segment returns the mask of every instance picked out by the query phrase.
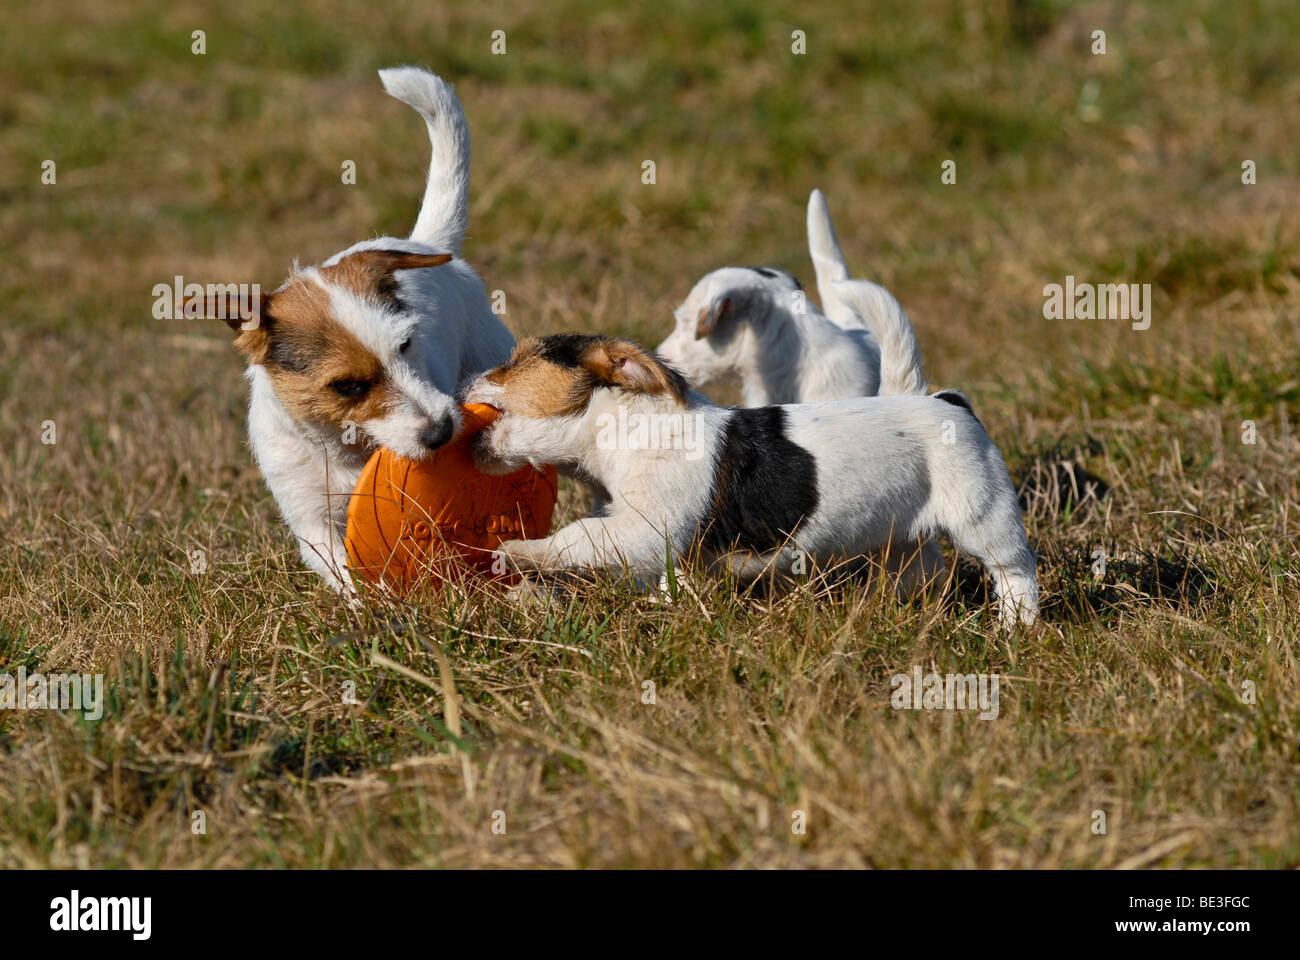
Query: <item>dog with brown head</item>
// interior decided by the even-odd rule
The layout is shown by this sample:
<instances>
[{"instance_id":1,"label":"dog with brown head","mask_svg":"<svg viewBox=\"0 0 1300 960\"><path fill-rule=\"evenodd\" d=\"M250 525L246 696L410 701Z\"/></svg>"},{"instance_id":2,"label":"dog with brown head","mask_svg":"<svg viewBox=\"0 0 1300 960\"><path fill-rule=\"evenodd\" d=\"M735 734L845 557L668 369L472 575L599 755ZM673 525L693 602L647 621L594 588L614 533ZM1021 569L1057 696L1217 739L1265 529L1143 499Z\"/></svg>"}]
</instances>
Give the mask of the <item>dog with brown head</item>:
<instances>
[{"instance_id":1,"label":"dog with brown head","mask_svg":"<svg viewBox=\"0 0 1300 960\"><path fill-rule=\"evenodd\" d=\"M633 414L685 409L690 401L689 385L683 376L664 361L634 342L596 335L560 334L521 342L507 362L481 376L467 391L466 401L485 403L500 409L504 415L490 428L477 436L476 449L481 469L491 473L513 471L525 463L576 466L590 456L604 417Z\"/></svg>"},{"instance_id":2,"label":"dog with brown head","mask_svg":"<svg viewBox=\"0 0 1300 960\"><path fill-rule=\"evenodd\" d=\"M381 445L409 459L423 459L454 437L461 425L457 393L473 376L507 358L515 340L491 308L482 280L458 254L465 229L468 201L469 135L463 112L449 84L417 67L380 71L387 92L415 108L426 121L433 151L425 195L411 238L382 237L358 243L314 267L294 268L286 282L265 297L204 303L208 315L223 318L236 332L235 345L247 360L250 385L249 434L255 458L310 567L339 590L350 588L344 544L348 503L366 460Z\"/></svg>"}]
</instances>

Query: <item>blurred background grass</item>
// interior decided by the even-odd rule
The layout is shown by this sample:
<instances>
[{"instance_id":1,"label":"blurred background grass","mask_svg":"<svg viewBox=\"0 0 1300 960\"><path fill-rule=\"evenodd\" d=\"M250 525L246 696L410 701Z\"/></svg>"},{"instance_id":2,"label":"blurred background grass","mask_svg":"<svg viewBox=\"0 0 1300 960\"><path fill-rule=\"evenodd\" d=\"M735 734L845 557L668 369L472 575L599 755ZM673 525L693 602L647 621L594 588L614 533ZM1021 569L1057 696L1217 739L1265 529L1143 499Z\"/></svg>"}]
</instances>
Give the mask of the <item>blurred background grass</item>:
<instances>
[{"instance_id":1,"label":"blurred background grass","mask_svg":"<svg viewBox=\"0 0 1300 960\"><path fill-rule=\"evenodd\" d=\"M44 716L0 716L0 833L9 863L733 863L931 865L1295 864L1296 856L1295 532L1300 300L1300 6L1290 2L1065 3L1046 0L599 4L526 0L494 4L156 3L10 3L0 43L0 662L107 671L121 708L93 730ZM333 682L349 675L366 691L385 675L352 649L321 646L353 623L304 573L245 447L243 381L224 328L154 320L152 286L173 278L278 284L294 258L313 263L368 235L404 235L414 222L429 157L424 125L381 91L375 70L401 62L427 66L456 84L474 136L470 233L462 253L506 300L516 334L588 328L657 342L693 281L718 265L773 263L810 282L803 211L811 187L826 191L853 272L888 284L914 318L932 382L968 392L1022 484L1053 626L1027 645L998 645L978 623L978 604L951 620L877 600L797 598L772 609L705 596L716 623L599 596L541 623L492 603L446 601L460 626L436 634L465 668L462 693L489 711L505 689L525 725L488 711L476 732L478 775L581 827L532 835L503 852L470 828L489 801L439 773L393 773L404 757L455 752L419 695L387 679L379 728L335 717ZM1034 677L994 729L890 714L887 675L920 662ZM1083 281L1153 284L1153 323L1044 320L1042 287L1069 274ZM791 846L755 825L753 803L820 803L823 829ZM196 760L214 662L236 661L216 730L226 766L215 772ZM1098 852L1086 828L1098 795L1126 808L1130 826ZM1104 478L1112 492L1086 511L1059 490L1061 466ZM221 838L193 839L182 816L197 795L224 811ZM391 807L355 807L353 788L378 769L396 795ZM624 693L657 675L668 707L651 723ZM616 772L624 762L659 771L640 799L623 795ZM592 657L498 644L504 636L541 637L590 650ZM1246 716L1231 702L1243 676L1259 681L1267 708ZM700 779L677 782L650 744L673 744ZM1101 545L1123 559L1095 583L1089 557ZM388 655L437 673L410 637ZM204 548L212 573L190 576L187 552ZM718 758L758 757L744 777ZM56 421L59 444L40 444L43 421ZM1090 53L1094 29L1106 30L1107 54ZM492 31L506 31L507 54L491 54ZM806 32L806 55L791 54L792 30ZM44 161L57 163L57 185L40 183ZM206 55L190 53L195 29L206 31ZM1241 184L1244 160L1256 163L1258 184ZM957 184L940 183L945 160L956 161ZM641 183L643 160L656 162L657 183ZM1239 441L1248 418L1261 442Z\"/></svg>"}]
</instances>

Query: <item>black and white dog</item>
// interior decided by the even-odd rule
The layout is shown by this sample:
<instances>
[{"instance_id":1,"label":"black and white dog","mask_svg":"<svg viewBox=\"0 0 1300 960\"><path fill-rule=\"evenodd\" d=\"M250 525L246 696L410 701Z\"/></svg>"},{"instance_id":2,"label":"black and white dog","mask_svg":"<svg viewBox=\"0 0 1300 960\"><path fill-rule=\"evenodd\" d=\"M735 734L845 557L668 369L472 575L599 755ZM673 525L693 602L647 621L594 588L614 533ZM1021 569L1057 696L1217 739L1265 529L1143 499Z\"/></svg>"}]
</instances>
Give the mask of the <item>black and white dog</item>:
<instances>
[{"instance_id":1,"label":"black and white dog","mask_svg":"<svg viewBox=\"0 0 1300 960\"><path fill-rule=\"evenodd\" d=\"M1036 567L1004 460L961 394L907 395L739 409L718 407L692 391L680 373L634 343L600 336L563 334L520 343L509 361L485 374L470 387L465 399L498 407L503 415L475 441L480 467L490 473L552 463L579 470L601 483L611 496L604 515L578 520L545 539L503 542L501 552L520 571L628 571L642 581L654 581L667 570L666 545L682 555L697 545L708 560L727 564L743 579L788 572L801 552L815 563L834 563L940 533L982 561L991 576L1002 622L1032 622L1039 612Z\"/></svg>"}]
</instances>

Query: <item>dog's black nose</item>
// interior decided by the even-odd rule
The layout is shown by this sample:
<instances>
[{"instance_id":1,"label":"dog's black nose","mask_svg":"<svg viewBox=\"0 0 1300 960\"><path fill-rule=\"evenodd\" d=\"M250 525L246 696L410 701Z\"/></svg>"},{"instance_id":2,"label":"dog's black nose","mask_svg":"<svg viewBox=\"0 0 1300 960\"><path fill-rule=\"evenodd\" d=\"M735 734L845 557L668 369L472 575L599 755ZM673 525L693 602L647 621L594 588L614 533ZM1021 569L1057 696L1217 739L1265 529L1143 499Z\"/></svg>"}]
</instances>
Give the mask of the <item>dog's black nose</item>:
<instances>
[{"instance_id":1,"label":"dog's black nose","mask_svg":"<svg viewBox=\"0 0 1300 960\"><path fill-rule=\"evenodd\" d=\"M424 426L419 435L419 442L429 450L436 450L448 442L453 432L453 425L450 418L443 418L436 421L431 421Z\"/></svg>"}]
</instances>

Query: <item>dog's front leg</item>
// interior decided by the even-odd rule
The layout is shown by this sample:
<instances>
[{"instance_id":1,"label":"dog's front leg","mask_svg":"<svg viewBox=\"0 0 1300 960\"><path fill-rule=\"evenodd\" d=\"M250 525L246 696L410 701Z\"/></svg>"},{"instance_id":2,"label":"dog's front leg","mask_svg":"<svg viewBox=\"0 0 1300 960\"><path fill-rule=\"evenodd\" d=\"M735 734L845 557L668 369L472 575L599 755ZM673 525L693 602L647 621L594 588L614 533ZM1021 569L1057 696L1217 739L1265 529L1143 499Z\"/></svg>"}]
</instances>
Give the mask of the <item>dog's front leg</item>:
<instances>
[{"instance_id":1,"label":"dog's front leg","mask_svg":"<svg viewBox=\"0 0 1300 960\"><path fill-rule=\"evenodd\" d=\"M639 575L662 573L665 562L664 537L638 517L633 523L619 518L590 517L573 522L553 535L544 539L504 541L497 549L518 572L609 571L626 568Z\"/></svg>"},{"instance_id":2,"label":"dog's front leg","mask_svg":"<svg viewBox=\"0 0 1300 960\"><path fill-rule=\"evenodd\" d=\"M332 588L348 598L355 596L355 590L348 569L348 558L343 536L331 520L325 519L295 526L294 531L300 545L301 554L305 564L324 579Z\"/></svg>"},{"instance_id":3,"label":"dog's front leg","mask_svg":"<svg viewBox=\"0 0 1300 960\"><path fill-rule=\"evenodd\" d=\"M566 570L586 570L619 564L617 547L603 518L589 518L573 522L549 537L531 540L515 540L503 542L498 549L515 569L521 572L556 572Z\"/></svg>"}]
</instances>

